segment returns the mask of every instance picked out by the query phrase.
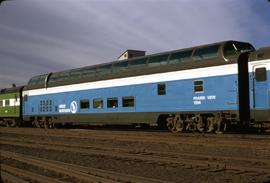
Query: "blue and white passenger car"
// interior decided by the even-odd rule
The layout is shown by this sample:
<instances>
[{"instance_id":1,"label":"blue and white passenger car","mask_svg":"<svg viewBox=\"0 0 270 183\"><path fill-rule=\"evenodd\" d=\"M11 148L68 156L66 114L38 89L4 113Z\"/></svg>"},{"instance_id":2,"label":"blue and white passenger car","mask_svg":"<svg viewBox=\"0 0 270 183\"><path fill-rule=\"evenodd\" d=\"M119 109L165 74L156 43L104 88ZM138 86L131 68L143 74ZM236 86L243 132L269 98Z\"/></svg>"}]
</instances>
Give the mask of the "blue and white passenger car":
<instances>
[{"instance_id":1,"label":"blue and white passenger car","mask_svg":"<svg viewBox=\"0 0 270 183\"><path fill-rule=\"evenodd\" d=\"M30 79L23 92L24 104L23 112L25 121L32 122L38 126L49 126L59 123L115 124L144 124L166 126L173 132L188 130L211 131L224 131L228 125L247 126L268 124L270 120L270 48L255 50L251 44L237 41L227 41L223 42L149 55L92 66L36 76Z\"/></svg>"}]
</instances>

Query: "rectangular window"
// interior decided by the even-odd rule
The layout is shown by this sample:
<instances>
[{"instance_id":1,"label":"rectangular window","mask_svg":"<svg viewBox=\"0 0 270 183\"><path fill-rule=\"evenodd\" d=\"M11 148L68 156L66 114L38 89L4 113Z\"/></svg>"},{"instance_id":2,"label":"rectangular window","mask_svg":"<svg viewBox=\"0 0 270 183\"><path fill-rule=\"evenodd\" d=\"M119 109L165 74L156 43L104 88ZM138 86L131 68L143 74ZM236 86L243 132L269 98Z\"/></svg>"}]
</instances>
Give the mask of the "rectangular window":
<instances>
[{"instance_id":1,"label":"rectangular window","mask_svg":"<svg viewBox=\"0 0 270 183\"><path fill-rule=\"evenodd\" d=\"M24 95L23 99L25 103L26 102L28 101L28 95Z\"/></svg>"},{"instance_id":2,"label":"rectangular window","mask_svg":"<svg viewBox=\"0 0 270 183\"><path fill-rule=\"evenodd\" d=\"M90 104L88 99L82 99L84 100L80 100L80 108L83 109L89 109L90 108Z\"/></svg>"},{"instance_id":3,"label":"rectangular window","mask_svg":"<svg viewBox=\"0 0 270 183\"><path fill-rule=\"evenodd\" d=\"M107 101L107 107L110 108L117 108L118 106L118 99L116 98L108 98Z\"/></svg>"},{"instance_id":4,"label":"rectangular window","mask_svg":"<svg viewBox=\"0 0 270 183\"><path fill-rule=\"evenodd\" d=\"M74 80L82 78L81 77L82 72L79 70L74 70L70 72L70 79L74 79Z\"/></svg>"},{"instance_id":5,"label":"rectangular window","mask_svg":"<svg viewBox=\"0 0 270 183\"><path fill-rule=\"evenodd\" d=\"M167 64L167 61L169 54L164 54L166 55L153 56L149 58L148 65L151 66L158 66Z\"/></svg>"},{"instance_id":6,"label":"rectangular window","mask_svg":"<svg viewBox=\"0 0 270 183\"><path fill-rule=\"evenodd\" d=\"M96 109L102 109L103 107L103 99L99 98L97 98L93 100L93 108Z\"/></svg>"},{"instance_id":7,"label":"rectangular window","mask_svg":"<svg viewBox=\"0 0 270 183\"><path fill-rule=\"evenodd\" d=\"M9 100L5 100L5 106L10 106L10 101Z\"/></svg>"},{"instance_id":8,"label":"rectangular window","mask_svg":"<svg viewBox=\"0 0 270 183\"><path fill-rule=\"evenodd\" d=\"M3 102L4 101L0 100L0 107L3 107Z\"/></svg>"},{"instance_id":9,"label":"rectangular window","mask_svg":"<svg viewBox=\"0 0 270 183\"><path fill-rule=\"evenodd\" d=\"M86 67L88 68L85 68L81 70L82 74L82 77L86 77L93 76L96 74L96 69L91 67Z\"/></svg>"},{"instance_id":10,"label":"rectangular window","mask_svg":"<svg viewBox=\"0 0 270 183\"><path fill-rule=\"evenodd\" d=\"M146 65L147 58L143 58L139 59L136 59L129 62L129 66L132 67L142 66Z\"/></svg>"},{"instance_id":11,"label":"rectangular window","mask_svg":"<svg viewBox=\"0 0 270 183\"><path fill-rule=\"evenodd\" d=\"M161 83L157 85L157 94L160 95L166 95L166 87L165 83Z\"/></svg>"},{"instance_id":12,"label":"rectangular window","mask_svg":"<svg viewBox=\"0 0 270 183\"><path fill-rule=\"evenodd\" d=\"M122 100L122 106L125 107L134 107L135 103L134 98L133 96L126 96L128 97L123 97Z\"/></svg>"},{"instance_id":13,"label":"rectangular window","mask_svg":"<svg viewBox=\"0 0 270 183\"><path fill-rule=\"evenodd\" d=\"M113 65L113 72L125 71L128 67L128 62L126 61L122 62L118 62Z\"/></svg>"},{"instance_id":14,"label":"rectangular window","mask_svg":"<svg viewBox=\"0 0 270 183\"><path fill-rule=\"evenodd\" d=\"M214 46L209 46L201 48L196 49L194 54L193 57L194 60L208 59L212 59L218 57L218 50L220 46L221 45L212 45Z\"/></svg>"},{"instance_id":15,"label":"rectangular window","mask_svg":"<svg viewBox=\"0 0 270 183\"><path fill-rule=\"evenodd\" d=\"M203 80L196 80L198 81L194 81L194 92L203 92L204 88L203 90Z\"/></svg>"},{"instance_id":16,"label":"rectangular window","mask_svg":"<svg viewBox=\"0 0 270 183\"><path fill-rule=\"evenodd\" d=\"M96 68L96 72L98 73L105 74L112 72L111 71L112 64L107 64Z\"/></svg>"},{"instance_id":17,"label":"rectangular window","mask_svg":"<svg viewBox=\"0 0 270 183\"><path fill-rule=\"evenodd\" d=\"M169 63L172 64L177 63L183 61L190 60L192 53L193 50L190 50L186 51L182 51L174 53L171 54L170 61Z\"/></svg>"},{"instance_id":18,"label":"rectangular window","mask_svg":"<svg viewBox=\"0 0 270 183\"><path fill-rule=\"evenodd\" d=\"M267 75L266 68L264 67L262 68L256 68L255 71L255 77L256 81L260 81L258 82L262 81L266 81L267 79Z\"/></svg>"}]
</instances>

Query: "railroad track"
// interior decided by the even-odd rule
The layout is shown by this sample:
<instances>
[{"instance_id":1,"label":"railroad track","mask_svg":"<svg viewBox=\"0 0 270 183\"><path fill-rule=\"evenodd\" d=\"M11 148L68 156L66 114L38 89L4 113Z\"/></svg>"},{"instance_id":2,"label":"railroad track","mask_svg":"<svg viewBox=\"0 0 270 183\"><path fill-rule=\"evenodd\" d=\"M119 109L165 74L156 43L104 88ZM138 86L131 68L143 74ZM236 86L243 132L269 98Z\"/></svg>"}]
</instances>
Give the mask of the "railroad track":
<instances>
[{"instance_id":1,"label":"railroad track","mask_svg":"<svg viewBox=\"0 0 270 183\"><path fill-rule=\"evenodd\" d=\"M4 133L21 134L29 134L30 131L32 135L43 135L60 136L64 136L58 134L65 134L69 137L78 137L82 135L85 135L89 137L105 138L109 136L115 138L127 138L136 136L140 140L146 139L147 140L155 140L158 136L159 140L175 139L179 140L182 137L196 137L200 138L205 137L221 139L227 140L226 139L236 138L240 140L261 139L270 139L270 133L260 134L251 134L231 133L223 134L199 133L179 133L175 134L164 131L152 131L154 130L146 131L128 131L120 130L116 131L104 130L80 129L51 129L29 128L19 128L24 130L17 131L18 128L14 128L0 127Z\"/></svg>"},{"instance_id":2,"label":"railroad track","mask_svg":"<svg viewBox=\"0 0 270 183\"><path fill-rule=\"evenodd\" d=\"M25 147L31 149L41 149L49 151L53 150L58 151L62 151L71 152L75 154L79 154L91 156L102 156L107 159L113 159L125 161L136 162L140 162L171 167L179 167L198 170L198 171L217 172L230 172L234 174L245 174L249 176L261 176L270 177L270 159L251 158L233 157L213 156L200 154L184 153L170 153L166 152L144 151L135 151L123 149L115 149L93 146L87 146L71 145L60 143L51 142L49 143L37 141L23 141L25 142L4 138L0 138L0 144L13 145L19 147ZM241 161L241 166L236 164Z\"/></svg>"},{"instance_id":3,"label":"railroad track","mask_svg":"<svg viewBox=\"0 0 270 183\"><path fill-rule=\"evenodd\" d=\"M19 181L24 182L24 179L47 183L56 182L54 183L73 182L81 182L104 183L112 183L121 182L138 183L136 182L145 183L166 183L169 181L163 181L155 179L142 177L115 172L80 166L46 159L29 156L12 152L0 150L2 158L5 158L17 161L18 162L33 166L48 171L52 171L59 176L54 178L37 174L24 170L19 169L5 164L1 166L3 172L4 180L15 181ZM62 177L67 177L63 180L60 180L64 178Z\"/></svg>"},{"instance_id":4,"label":"railroad track","mask_svg":"<svg viewBox=\"0 0 270 183\"><path fill-rule=\"evenodd\" d=\"M155 132L116 132L74 129L70 130L56 130L12 128L0 128L1 136L0 135L1 157L2 179L7 182L22 182L30 180L41 182L51 182L54 180L61 182L114 182L140 182L144 181L149 182L155 182L164 180L164 182L188 182L190 178L195 181L194 177L198 176L207 177L226 177L230 178L236 182L266 182L270 180L270 140L269 136L256 138L249 136L228 138L223 136L196 134L197 135L190 134L178 135ZM91 177L87 179L76 177L66 169L70 169ZM67 168L64 170L60 170L56 168L41 166L37 161ZM7 157L7 154L13 154L13 157ZM31 161L36 160L36 165ZM1 156L4 152L6 156ZM28 158L32 159L30 162Z\"/></svg>"},{"instance_id":5,"label":"railroad track","mask_svg":"<svg viewBox=\"0 0 270 183\"><path fill-rule=\"evenodd\" d=\"M199 145L203 144L205 146L217 146L217 140L218 138L218 143L222 143L222 147L249 147L253 145L254 140L256 140L257 147L262 148L265 144L265 140L269 141L268 145L270 145L270 136L266 135L262 136L250 135L233 135L225 136L197 134L182 134L178 135L170 134L162 135L154 133L154 135L151 133L149 134L145 132L139 132L139 134L133 133L129 134L114 134L114 133L110 135L106 130L104 135L102 130L101 132L83 130L83 133L73 133L78 131L73 130L66 131L64 130L57 131L45 130L41 130L41 134L39 128L37 132L28 131L24 132L21 131L19 132L10 128L9 130L0 132L5 136L18 136L22 135L35 137L40 138L42 137L47 138L64 138L67 140L71 138L76 138L80 141L103 140L108 140L136 142L162 143L171 144L180 144ZM232 145L232 138L236 139ZM65 134L61 134L62 131Z\"/></svg>"},{"instance_id":6,"label":"railroad track","mask_svg":"<svg viewBox=\"0 0 270 183\"><path fill-rule=\"evenodd\" d=\"M270 166L270 159L263 158L253 157L243 158L241 155L237 156L215 155L209 155L199 153L189 152L180 152L158 151L142 149L142 150L138 149L126 148L119 147L115 148L107 147L103 145L93 145L77 143L67 143L43 140L42 142L41 142L37 140L22 139L24 140L19 139L0 137L0 143L6 143L10 144L14 142L30 144L35 145L33 144L42 145L46 145L55 147L72 148L83 150L95 150L98 152L102 151L103 152L133 154L140 154L148 156L165 157L169 157L178 159L180 157L183 159L203 159L208 161L213 158L216 162L220 161L221 162L225 162L226 160L241 161L254 162L266 164ZM265 151L265 153L269 152L270 151ZM269 157L270 158L270 154Z\"/></svg>"}]
</instances>

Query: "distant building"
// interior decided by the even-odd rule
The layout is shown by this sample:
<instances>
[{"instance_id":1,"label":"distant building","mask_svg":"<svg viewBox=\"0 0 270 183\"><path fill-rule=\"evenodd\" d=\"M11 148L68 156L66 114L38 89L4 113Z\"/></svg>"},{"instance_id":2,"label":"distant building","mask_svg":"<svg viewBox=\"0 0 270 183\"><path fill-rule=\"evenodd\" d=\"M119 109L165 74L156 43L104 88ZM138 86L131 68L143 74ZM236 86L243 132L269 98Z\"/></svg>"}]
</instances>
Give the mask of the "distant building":
<instances>
[{"instance_id":1,"label":"distant building","mask_svg":"<svg viewBox=\"0 0 270 183\"><path fill-rule=\"evenodd\" d=\"M127 50L121 54L118 58L118 60L123 60L132 58L136 57L145 56L146 51L136 50Z\"/></svg>"}]
</instances>

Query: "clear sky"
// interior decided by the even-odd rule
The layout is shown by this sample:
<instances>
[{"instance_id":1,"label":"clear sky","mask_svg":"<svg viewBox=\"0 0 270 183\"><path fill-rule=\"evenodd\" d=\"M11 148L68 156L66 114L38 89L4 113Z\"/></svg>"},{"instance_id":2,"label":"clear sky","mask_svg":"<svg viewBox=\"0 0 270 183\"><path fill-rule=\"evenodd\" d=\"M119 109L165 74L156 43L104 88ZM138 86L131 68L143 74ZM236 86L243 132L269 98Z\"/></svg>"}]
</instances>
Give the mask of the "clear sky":
<instances>
[{"instance_id":1,"label":"clear sky","mask_svg":"<svg viewBox=\"0 0 270 183\"><path fill-rule=\"evenodd\" d=\"M12 83L19 85L25 85L32 76L52 72L112 61L116 59L125 49L132 49L145 50L149 54L216 42L226 40L238 40L252 43L256 48L270 46L270 2L266 0L12 0L3 2L0 7L0 88L10 87Z\"/></svg>"}]
</instances>

